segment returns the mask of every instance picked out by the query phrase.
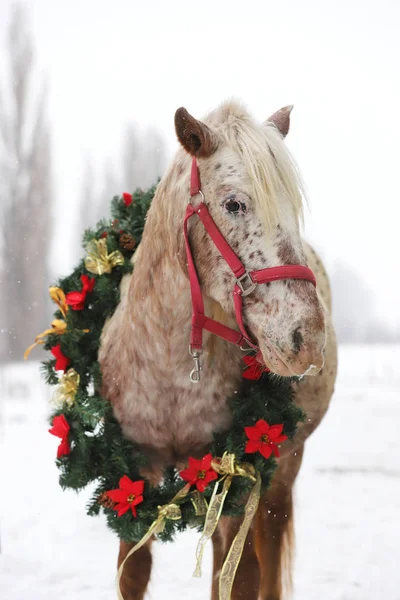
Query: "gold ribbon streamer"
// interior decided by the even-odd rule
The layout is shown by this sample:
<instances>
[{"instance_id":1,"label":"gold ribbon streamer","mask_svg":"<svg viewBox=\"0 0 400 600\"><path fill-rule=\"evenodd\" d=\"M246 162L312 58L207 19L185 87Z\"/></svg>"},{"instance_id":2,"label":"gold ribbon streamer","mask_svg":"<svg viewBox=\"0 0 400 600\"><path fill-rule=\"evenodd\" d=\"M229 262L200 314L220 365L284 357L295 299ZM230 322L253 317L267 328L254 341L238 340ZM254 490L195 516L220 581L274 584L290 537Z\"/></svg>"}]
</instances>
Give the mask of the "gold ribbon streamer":
<instances>
[{"instance_id":1,"label":"gold ribbon streamer","mask_svg":"<svg viewBox=\"0 0 400 600\"><path fill-rule=\"evenodd\" d=\"M210 502L205 521L203 532L196 548L196 567L192 577L201 577L201 567L204 550L206 545L214 533L219 521L223 509L224 503L234 476L241 476L250 478L255 481L254 474L254 468L249 464L245 463L241 465L236 462L235 454L225 452L221 459L213 459L212 466L215 471L224 477L216 482ZM223 487L221 492L217 494L218 488L221 482L223 482Z\"/></svg>"},{"instance_id":2,"label":"gold ribbon streamer","mask_svg":"<svg viewBox=\"0 0 400 600\"><path fill-rule=\"evenodd\" d=\"M260 498L261 490L261 477L257 472L256 480L245 507L245 516L237 534L232 543L227 556L225 560L221 571L219 583L219 600L231 600L231 593L236 572L241 558L248 533L257 510Z\"/></svg>"},{"instance_id":3,"label":"gold ribbon streamer","mask_svg":"<svg viewBox=\"0 0 400 600\"><path fill-rule=\"evenodd\" d=\"M68 406L72 406L74 404L76 393L78 389L80 380L80 376L75 369L71 368L66 373L61 376L60 382L53 395L52 402L58 406L62 406L65 402Z\"/></svg>"},{"instance_id":4,"label":"gold ribbon streamer","mask_svg":"<svg viewBox=\"0 0 400 600\"><path fill-rule=\"evenodd\" d=\"M95 274L102 275L105 273L110 273L115 266L120 266L124 264L124 258L121 252L117 250L109 254L108 253L106 238L102 238L99 240L92 239L87 246L87 250L88 254L84 262L86 269L90 272Z\"/></svg>"},{"instance_id":5,"label":"gold ribbon streamer","mask_svg":"<svg viewBox=\"0 0 400 600\"><path fill-rule=\"evenodd\" d=\"M204 550L206 545L214 533L219 521L227 494L233 478L230 476L224 479L222 492L218 494L217 493L219 485L222 480L216 482L209 505L202 534L196 549L196 567L192 577L201 577L202 573L201 568Z\"/></svg>"},{"instance_id":6,"label":"gold ribbon streamer","mask_svg":"<svg viewBox=\"0 0 400 600\"><path fill-rule=\"evenodd\" d=\"M177 502L185 497L190 492L190 484L188 484L183 488L181 489L167 505L161 506L158 507L159 514L156 520L151 525L149 529L141 539L129 552L120 566L117 573L117 588L118 600L124 600L120 587L120 583L125 563L135 552L145 545L148 540L154 535L161 533L164 529L166 519L177 520L181 519L181 510Z\"/></svg>"},{"instance_id":7,"label":"gold ribbon streamer","mask_svg":"<svg viewBox=\"0 0 400 600\"><path fill-rule=\"evenodd\" d=\"M26 350L24 354L24 359L26 360L33 349L37 346L45 343L45 340L43 338L47 337L50 334L56 334L60 335L64 333L67 326L64 320L58 319L54 319L51 324L51 327L35 337L35 342L29 346Z\"/></svg>"},{"instance_id":8,"label":"gold ribbon streamer","mask_svg":"<svg viewBox=\"0 0 400 600\"><path fill-rule=\"evenodd\" d=\"M208 505L206 500L202 494L201 495L199 491L195 490L192 494L191 501L195 511L195 515L198 516L202 516L206 515L208 509Z\"/></svg>"}]
</instances>

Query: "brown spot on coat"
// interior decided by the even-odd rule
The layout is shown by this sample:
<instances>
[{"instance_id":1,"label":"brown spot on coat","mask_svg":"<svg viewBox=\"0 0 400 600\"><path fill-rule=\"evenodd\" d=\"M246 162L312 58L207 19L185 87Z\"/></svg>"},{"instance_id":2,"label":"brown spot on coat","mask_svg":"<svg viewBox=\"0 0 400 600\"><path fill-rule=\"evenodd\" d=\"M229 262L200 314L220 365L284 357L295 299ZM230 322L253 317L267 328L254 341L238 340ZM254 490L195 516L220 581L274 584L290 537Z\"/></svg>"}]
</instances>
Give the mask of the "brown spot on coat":
<instances>
[{"instance_id":1,"label":"brown spot on coat","mask_svg":"<svg viewBox=\"0 0 400 600\"><path fill-rule=\"evenodd\" d=\"M288 240L284 240L279 243L277 247L277 254L278 258L283 265L294 264L300 264L300 261L293 247Z\"/></svg>"}]
</instances>

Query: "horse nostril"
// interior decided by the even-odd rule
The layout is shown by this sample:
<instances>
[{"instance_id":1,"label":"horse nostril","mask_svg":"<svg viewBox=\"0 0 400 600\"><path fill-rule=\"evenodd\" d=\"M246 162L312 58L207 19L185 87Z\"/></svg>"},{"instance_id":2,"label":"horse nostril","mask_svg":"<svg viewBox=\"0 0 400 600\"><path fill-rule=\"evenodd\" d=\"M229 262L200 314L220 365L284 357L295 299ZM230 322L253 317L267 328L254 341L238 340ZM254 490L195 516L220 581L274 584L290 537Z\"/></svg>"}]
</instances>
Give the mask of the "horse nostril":
<instances>
[{"instance_id":1,"label":"horse nostril","mask_svg":"<svg viewBox=\"0 0 400 600\"><path fill-rule=\"evenodd\" d=\"M303 335L300 327L297 327L293 333L292 336L292 341L294 350L296 354L299 352L304 341Z\"/></svg>"}]
</instances>

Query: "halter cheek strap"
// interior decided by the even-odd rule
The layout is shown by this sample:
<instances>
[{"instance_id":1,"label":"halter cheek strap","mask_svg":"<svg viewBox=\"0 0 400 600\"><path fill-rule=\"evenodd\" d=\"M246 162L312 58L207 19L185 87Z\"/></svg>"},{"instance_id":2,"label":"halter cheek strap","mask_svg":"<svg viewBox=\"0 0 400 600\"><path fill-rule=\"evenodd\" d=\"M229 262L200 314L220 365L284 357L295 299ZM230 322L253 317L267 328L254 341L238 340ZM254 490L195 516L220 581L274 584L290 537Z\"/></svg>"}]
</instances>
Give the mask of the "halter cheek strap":
<instances>
[{"instance_id":1,"label":"halter cheek strap","mask_svg":"<svg viewBox=\"0 0 400 600\"><path fill-rule=\"evenodd\" d=\"M200 381L200 372L202 368L200 362L203 343L203 329L241 347L246 345L258 351L258 346L251 340L251 336L247 333L243 320L243 298L253 292L257 285L285 279L298 279L310 281L316 286L315 276L308 267L299 265L286 265L252 271L248 271L225 239L212 218L204 201L204 196L201 190L200 175L196 159L193 158L191 171L190 200L197 195L201 196L202 200L196 207L189 203L187 207L184 219L184 235L192 303L192 321L189 351L194 360L194 367L190 374L190 380L195 383ZM233 273L236 279L233 291L233 296L236 320L240 331L232 329L204 315L204 304L200 285L189 241L188 222L194 215L198 216L208 234Z\"/></svg>"}]
</instances>

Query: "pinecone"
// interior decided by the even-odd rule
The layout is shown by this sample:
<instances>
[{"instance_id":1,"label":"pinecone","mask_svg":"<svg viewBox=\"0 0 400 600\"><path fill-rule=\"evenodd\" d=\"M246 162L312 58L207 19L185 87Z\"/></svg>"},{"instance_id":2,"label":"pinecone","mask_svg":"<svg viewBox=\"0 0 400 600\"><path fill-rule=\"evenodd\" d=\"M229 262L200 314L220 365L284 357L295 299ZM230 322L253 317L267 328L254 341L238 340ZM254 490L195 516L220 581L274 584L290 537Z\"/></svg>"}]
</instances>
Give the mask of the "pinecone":
<instances>
[{"instance_id":1,"label":"pinecone","mask_svg":"<svg viewBox=\"0 0 400 600\"><path fill-rule=\"evenodd\" d=\"M105 508L113 508L115 504L115 502L110 498L106 492L105 492L101 494L102 495L98 498L97 502L103 506Z\"/></svg>"},{"instance_id":2,"label":"pinecone","mask_svg":"<svg viewBox=\"0 0 400 600\"><path fill-rule=\"evenodd\" d=\"M120 247L126 250L132 251L135 247L136 246L136 242L132 235L124 233L120 235L120 238L119 243Z\"/></svg>"}]
</instances>

